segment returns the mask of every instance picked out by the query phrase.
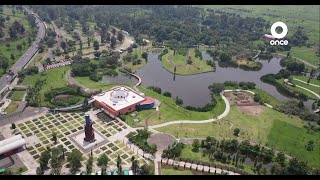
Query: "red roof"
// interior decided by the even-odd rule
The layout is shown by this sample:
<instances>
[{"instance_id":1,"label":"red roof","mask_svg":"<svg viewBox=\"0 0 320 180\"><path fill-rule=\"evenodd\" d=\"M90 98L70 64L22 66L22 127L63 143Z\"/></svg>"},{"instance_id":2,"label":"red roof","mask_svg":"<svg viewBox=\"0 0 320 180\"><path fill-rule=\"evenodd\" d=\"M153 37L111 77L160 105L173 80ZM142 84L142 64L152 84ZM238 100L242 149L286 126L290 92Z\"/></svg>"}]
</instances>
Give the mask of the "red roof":
<instances>
[{"instance_id":1,"label":"red roof","mask_svg":"<svg viewBox=\"0 0 320 180\"><path fill-rule=\"evenodd\" d=\"M155 99L151 97L147 96L144 96L145 100L140 103L140 105L142 105L151 104L155 102Z\"/></svg>"}]
</instances>

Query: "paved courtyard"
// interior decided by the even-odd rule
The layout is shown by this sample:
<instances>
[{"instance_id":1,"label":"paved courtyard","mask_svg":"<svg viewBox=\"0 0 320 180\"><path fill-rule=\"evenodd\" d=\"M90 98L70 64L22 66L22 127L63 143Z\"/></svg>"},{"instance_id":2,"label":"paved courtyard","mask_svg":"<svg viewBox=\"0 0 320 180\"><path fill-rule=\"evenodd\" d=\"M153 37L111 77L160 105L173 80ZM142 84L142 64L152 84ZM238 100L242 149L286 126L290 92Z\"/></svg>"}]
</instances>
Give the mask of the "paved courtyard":
<instances>
[{"instance_id":1,"label":"paved courtyard","mask_svg":"<svg viewBox=\"0 0 320 180\"><path fill-rule=\"evenodd\" d=\"M84 131L85 118L85 114L81 112L74 112L72 113L59 113L55 114L49 113L43 116L29 120L16 123L17 127L15 134L20 134L27 140L27 151L29 155L33 160L38 161L41 153L48 147L58 146L62 145L67 155L74 149L78 149L84 153L83 163L86 161L91 150L83 152L78 146L76 142L72 140L72 137ZM118 120L114 120L107 122L100 119L96 116L91 116L93 123L93 127L98 134L105 140L98 145L93 151L94 159L95 161L102 153L106 153L110 160L109 165L115 165L118 153L121 156L123 165L131 164L131 158L133 154L139 161L142 165L144 163L144 159L133 152L120 141L118 137L127 131L127 127ZM52 132L56 132L58 139L57 143L55 146L51 139L52 137Z\"/></svg>"}]
</instances>

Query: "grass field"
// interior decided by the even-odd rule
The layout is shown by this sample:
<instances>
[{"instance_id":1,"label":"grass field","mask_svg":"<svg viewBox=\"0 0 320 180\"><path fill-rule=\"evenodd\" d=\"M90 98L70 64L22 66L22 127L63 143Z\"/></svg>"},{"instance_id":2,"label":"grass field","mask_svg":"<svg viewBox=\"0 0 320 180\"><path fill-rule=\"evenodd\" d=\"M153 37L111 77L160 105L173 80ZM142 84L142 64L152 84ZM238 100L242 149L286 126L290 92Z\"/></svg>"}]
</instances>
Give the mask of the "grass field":
<instances>
[{"instance_id":1,"label":"grass field","mask_svg":"<svg viewBox=\"0 0 320 180\"><path fill-rule=\"evenodd\" d=\"M12 113L16 111L21 101L11 101L11 102L7 108L5 110L6 113L8 114Z\"/></svg>"},{"instance_id":2,"label":"grass field","mask_svg":"<svg viewBox=\"0 0 320 180\"><path fill-rule=\"evenodd\" d=\"M252 89L250 90L259 95L260 95L260 96L263 101L264 102L273 106L279 105L281 102L277 99L271 95L264 91L260 89Z\"/></svg>"},{"instance_id":3,"label":"grass field","mask_svg":"<svg viewBox=\"0 0 320 180\"><path fill-rule=\"evenodd\" d=\"M146 96L150 96L155 98L161 101L161 104L159 108L159 113L153 116L148 119L148 125L154 125L163 123L176 120L204 120L214 118L219 115L223 113L225 109L225 104L220 96L216 97L218 102L216 106L212 111L208 112L199 112L187 110L181 106L177 106L172 98L166 97L158 94L150 90L140 86L139 89L144 92ZM129 125L136 126L144 126L144 121L147 117L156 112L153 108L152 110L147 110L135 112L138 116L132 117L129 113L126 117L126 121ZM132 121L137 117L140 121L139 123Z\"/></svg>"},{"instance_id":4,"label":"grass field","mask_svg":"<svg viewBox=\"0 0 320 180\"><path fill-rule=\"evenodd\" d=\"M320 95L320 87L316 87L308 84L306 84L296 80L292 80L292 82L293 84L301 86L306 88Z\"/></svg>"},{"instance_id":5,"label":"grass field","mask_svg":"<svg viewBox=\"0 0 320 180\"><path fill-rule=\"evenodd\" d=\"M103 91L108 90L113 87L116 86L124 85L127 86L131 87L134 85L132 84L128 84L122 83L124 84L110 83L97 82L90 80L90 78L88 77L75 77L73 78L81 84L88 88L93 89L98 89Z\"/></svg>"},{"instance_id":6,"label":"grass field","mask_svg":"<svg viewBox=\"0 0 320 180\"><path fill-rule=\"evenodd\" d=\"M240 128L240 139L245 140L249 140L252 142L259 143L275 149L283 151L287 154L290 154L297 157L301 160L308 161L309 164L315 167L320 167L319 160L320 162L320 156L317 155L320 153L320 144L319 133L314 133L308 134L306 129L302 126L306 123L297 117L289 117L289 116L272 109L264 107L264 111L257 115L248 115L241 112L233 105L229 114L224 118L214 123L192 124L176 124L155 129L161 132L169 133L178 138L188 138L199 137L203 138L209 136L220 138L235 138L232 131L236 128ZM305 146L309 140L313 140L315 145L314 150L310 152L305 149ZM291 144L291 148L287 148L287 144Z\"/></svg>"},{"instance_id":7,"label":"grass field","mask_svg":"<svg viewBox=\"0 0 320 180\"><path fill-rule=\"evenodd\" d=\"M294 57L302 59L307 61L312 64L316 66L320 63L319 62L320 57L316 55L316 50L314 48L300 47L292 47L291 51L291 56ZM288 51L282 51L279 53L286 55Z\"/></svg>"},{"instance_id":8,"label":"grass field","mask_svg":"<svg viewBox=\"0 0 320 180\"><path fill-rule=\"evenodd\" d=\"M13 90L13 92L11 96L8 98L14 101L21 101L23 98L26 92L27 91L23 91Z\"/></svg>"},{"instance_id":9,"label":"grass field","mask_svg":"<svg viewBox=\"0 0 320 180\"><path fill-rule=\"evenodd\" d=\"M171 168L162 168L161 171L162 175L193 175L192 171L190 170L178 170Z\"/></svg>"},{"instance_id":10,"label":"grass field","mask_svg":"<svg viewBox=\"0 0 320 180\"><path fill-rule=\"evenodd\" d=\"M42 100L41 105L45 106L49 104L49 102L45 101L44 94L50 90L51 89L67 86L67 80L65 77L66 72L71 69L70 68L69 66L64 66L66 67L61 67L51 70L47 71L42 74L30 75L25 77L25 78L21 84L24 85L29 86L33 86L36 82L38 80L41 78L45 79L48 81L42 87L41 92L40 90L41 100Z\"/></svg>"},{"instance_id":11,"label":"grass field","mask_svg":"<svg viewBox=\"0 0 320 180\"><path fill-rule=\"evenodd\" d=\"M38 53L33 57L32 61L29 66L36 66L37 63L43 61L46 53L45 51L41 53Z\"/></svg>"},{"instance_id":12,"label":"grass field","mask_svg":"<svg viewBox=\"0 0 320 180\"><path fill-rule=\"evenodd\" d=\"M29 47L28 42L28 37L31 37L31 27L28 22L23 13L17 11L15 15L13 15L11 9L13 8L6 6L4 6L4 10L2 15L11 17L9 21L5 21L5 27L4 32L6 33L4 38L8 38L9 36L6 28L10 27L15 20L19 22L24 26L25 30L25 34L21 39L6 41L2 41L0 44L0 50L1 54L3 54L9 62L9 67L8 69L17 61L28 48ZM27 46L22 46L22 50L20 51L17 50L16 47L19 44L23 44L21 43L25 42ZM0 75L4 74L2 67L0 70ZM15 58L12 60L11 58L11 54L13 54ZM7 43L11 45L8 49L6 46Z\"/></svg>"},{"instance_id":13,"label":"grass field","mask_svg":"<svg viewBox=\"0 0 320 180\"><path fill-rule=\"evenodd\" d=\"M313 99L317 99L317 97L312 93L304 89L298 87L294 87L290 85L286 84L284 84L288 89L294 90L298 92L300 92L306 95L308 98ZM301 83L301 86L307 88L308 90L310 86L311 88L310 90L313 91L313 90L311 89L314 89L317 91L314 91L314 92L318 93L316 92L320 91L315 89L317 89L316 87L309 85ZM277 79L279 80L275 80L278 82L282 84L283 84L284 81L284 79ZM295 83L299 81L294 81L293 84L297 84ZM297 85L299 85L298 83Z\"/></svg>"},{"instance_id":14,"label":"grass field","mask_svg":"<svg viewBox=\"0 0 320 180\"><path fill-rule=\"evenodd\" d=\"M189 56L191 56L192 64L186 64L186 57L180 54L176 53L176 55L173 55L174 51L173 50L169 50L169 52L165 55L162 58L162 64L164 68L173 73L174 71L174 66L176 66L176 74L185 75L197 74L200 73L213 71L213 69L211 66L207 65L206 61L195 57L195 50L193 49L189 49ZM170 58L173 64L172 65L169 61Z\"/></svg>"},{"instance_id":15,"label":"grass field","mask_svg":"<svg viewBox=\"0 0 320 180\"><path fill-rule=\"evenodd\" d=\"M294 78L307 82L309 78L310 77L304 76L291 76ZM320 87L320 80L314 79L316 78L311 78L310 83L317 85L319 85Z\"/></svg>"}]
</instances>

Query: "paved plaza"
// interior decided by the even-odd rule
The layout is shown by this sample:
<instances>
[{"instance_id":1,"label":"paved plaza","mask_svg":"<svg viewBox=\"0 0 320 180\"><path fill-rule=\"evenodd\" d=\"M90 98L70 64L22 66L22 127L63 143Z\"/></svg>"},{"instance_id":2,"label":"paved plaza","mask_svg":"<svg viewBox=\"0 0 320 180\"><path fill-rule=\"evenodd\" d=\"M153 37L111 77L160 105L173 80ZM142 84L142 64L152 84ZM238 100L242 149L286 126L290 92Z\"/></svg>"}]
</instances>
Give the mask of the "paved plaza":
<instances>
[{"instance_id":1,"label":"paved plaza","mask_svg":"<svg viewBox=\"0 0 320 180\"><path fill-rule=\"evenodd\" d=\"M110 159L109 165L115 165L118 153L121 156L123 165L127 165L131 164L131 158L133 155L138 159L141 164L145 163L144 159L137 155L116 138L122 136L123 132L126 132L127 127L121 122L117 120L113 120L108 122L100 119L96 116L92 117L93 125L97 141L93 144L98 144L96 147L92 146L82 147L78 144L83 142L83 137L80 135L84 133L85 114L81 112L74 112L72 113L55 113L57 114L48 113L43 116L29 120L16 123L17 127L15 134L20 134L27 140L27 150L29 157L38 162L41 153L45 151L47 147L57 147L62 145L67 155L74 149L78 149L84 153L83 163L85 163L92 148L93 155L95 160L102 154L105 153ZM58 138L57 145L52 141L52 132L56 132ZM79 143L77 143L77 138Z\"/></svg>"}]
</instances>

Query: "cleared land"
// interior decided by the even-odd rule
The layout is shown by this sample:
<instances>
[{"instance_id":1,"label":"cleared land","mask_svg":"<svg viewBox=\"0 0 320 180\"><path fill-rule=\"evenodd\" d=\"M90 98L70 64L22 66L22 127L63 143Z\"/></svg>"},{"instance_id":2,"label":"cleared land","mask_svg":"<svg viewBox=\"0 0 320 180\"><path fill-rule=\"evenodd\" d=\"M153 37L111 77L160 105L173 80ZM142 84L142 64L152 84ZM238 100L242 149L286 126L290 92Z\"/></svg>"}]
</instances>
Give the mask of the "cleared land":
<instances>
[{"instance_id":1,"label":"cleared land","mask_svg":"<svg viewBox=\"0 0 320 180\"><path fill-rule=\"evenodd\" d=\"M320 156L317 155L320 153L320 146L319 133L313 132L308 133L306 129L302 126L306 123L297 117L290 117L284 114L269 108L267 108L257 116L255 115L248 115L238 111L237 107L232 107L230 113L223 119L213 123L197 124L179 124L158 128L155 130L162 132L168 133L173 135L177 138L199 137L203 138L209 136L220 138L236 138L233 134L234 128L240 128L240 139L245 140L247 139L253 142L262 144L298 158L305 161L307 160L309 164L315 167L320 167L319 160L320 162ZM314 140L314 151L306 151L305 146L309 140Z\"/></svg>"}]
</instances>

